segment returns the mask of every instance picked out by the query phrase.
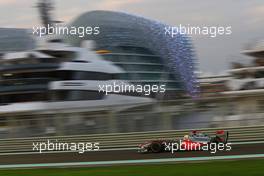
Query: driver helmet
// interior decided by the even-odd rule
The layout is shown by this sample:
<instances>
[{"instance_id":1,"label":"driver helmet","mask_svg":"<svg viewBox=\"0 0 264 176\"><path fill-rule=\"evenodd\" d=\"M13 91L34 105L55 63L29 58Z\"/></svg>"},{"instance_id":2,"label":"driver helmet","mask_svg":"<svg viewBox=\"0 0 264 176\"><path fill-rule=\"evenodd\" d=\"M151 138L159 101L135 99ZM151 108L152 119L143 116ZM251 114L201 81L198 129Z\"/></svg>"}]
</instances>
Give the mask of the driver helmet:
<instances>
[{"instance_id":1,"label":"driver helmet","mask_svg":"<svg viewBox=\"0 0 264 176\"><path fill-rule=\"evenodd\" d=\"M189 135L185 135L184 138L184 140L188 140L189 139Z\"/></svg>"}]
</instances>

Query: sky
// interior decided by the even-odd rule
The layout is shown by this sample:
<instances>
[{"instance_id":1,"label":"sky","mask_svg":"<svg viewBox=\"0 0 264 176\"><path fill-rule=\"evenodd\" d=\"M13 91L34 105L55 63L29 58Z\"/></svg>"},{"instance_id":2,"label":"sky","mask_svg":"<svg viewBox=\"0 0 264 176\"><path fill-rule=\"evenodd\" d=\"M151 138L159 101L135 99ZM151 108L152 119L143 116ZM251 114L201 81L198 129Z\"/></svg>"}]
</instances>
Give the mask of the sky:
<instances>
[{"instance_id":1,"label":"sky","mask_svg":"<svg viewBox=\"0 0 264 176\"><path fill-rule=\"evenodd\" d=\"M249 43L254 43L255 41L264 39L264 0L54 0L56 10L54 13L56 20L60 20L69 23L84 12L95 10L110 10L126 12L157 20L173 26L183 25L198 26L232 26L232 35L220 36L213 38L201 35L191 35L199 63L198 68L202 71L216 74L221 73L230 68L230 63L236 61L248 63L252 60L240 53ZM38 0L0 0L0 27L31 28L39 24L39 16L35 6Z\"/></svg>"}]
</instances>

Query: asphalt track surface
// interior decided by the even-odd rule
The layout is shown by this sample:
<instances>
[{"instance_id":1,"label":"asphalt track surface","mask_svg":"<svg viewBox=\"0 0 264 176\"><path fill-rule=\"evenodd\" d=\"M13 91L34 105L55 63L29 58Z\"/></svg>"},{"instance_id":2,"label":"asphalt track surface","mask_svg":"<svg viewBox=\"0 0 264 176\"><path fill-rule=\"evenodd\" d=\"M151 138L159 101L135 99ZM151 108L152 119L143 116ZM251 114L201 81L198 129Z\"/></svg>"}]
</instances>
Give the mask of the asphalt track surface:
<instances>
[{"instance_id":1,"label":"asphalt track surface","mask_svg":"<svg viewBox=\"0 0 264 176\"><path fill-rule=\"evenodd\" d=\"M130 149L126 150L105 151L87 152L80 154L76 152L57 153L27 154L23 154L1 155L0 158L0 165L21 164L49 163L66 163L79 162L102 161L139 160L147 159L180 158L200 157L213 156L220 156L237 155L260 154L264 154L264 143L260 143L256 144L244 144L232 145L232 151L218 151L214 154L212 154L208 151L186 151L171 153L168 152L164 153L151 153L143 154L139 153L135 150Z\"/></svg>"}]
</instances>

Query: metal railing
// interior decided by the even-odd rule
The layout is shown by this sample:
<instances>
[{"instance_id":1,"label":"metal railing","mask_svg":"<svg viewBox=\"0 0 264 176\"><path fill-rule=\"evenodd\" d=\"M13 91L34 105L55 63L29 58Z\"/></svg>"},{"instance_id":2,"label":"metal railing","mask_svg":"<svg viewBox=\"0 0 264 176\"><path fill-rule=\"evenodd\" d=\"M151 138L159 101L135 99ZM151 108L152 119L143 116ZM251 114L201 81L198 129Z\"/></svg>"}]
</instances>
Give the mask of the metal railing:
<instances>
[{"instance_id":1,"label":"metal railing","mask_svg":"<svg viewBox=\"0 0 264 176\"><path fill-rule=\"evenodd\" d=\"M6 139L0 140L0 153L23 152L32 152L33 148L33 143L42 142L47 142L47 140L54 142L69 143L92 142L100 142L100 149L107 149L128 148L137 147L141 143L149 140L158 139L180 139L183 135L188 134L190 130L171 130L169 131L154 131L144 132L122 133L99 134L89 135L85 135L63 136L43 137L33 138L18 138ZM221 128L210 128L200 129L198 130L206 133L210 135L214 134L216 130L220 130L224 129L229 131L229 142L245 142L260 141L264 141L264 126L245 126L243 127Z\"/></svg>"}]
</instances>

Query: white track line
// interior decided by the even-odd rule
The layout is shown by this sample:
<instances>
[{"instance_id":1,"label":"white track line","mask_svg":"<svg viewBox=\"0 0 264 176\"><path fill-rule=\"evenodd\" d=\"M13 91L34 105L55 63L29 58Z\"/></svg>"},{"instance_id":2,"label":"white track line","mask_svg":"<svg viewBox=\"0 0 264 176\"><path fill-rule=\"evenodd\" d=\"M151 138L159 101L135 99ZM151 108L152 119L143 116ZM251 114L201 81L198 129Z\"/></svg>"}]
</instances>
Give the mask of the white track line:
<instances>
[{"instance_id":1,"label":"white track line","mask_svg":"<svg viewBox=\"0 0 264 176\"><path fill-rule=\"evenodd\" d=\"M109 161L105 161L87 162L83 162L63 163L53 163L33 164L18 164L4 165L0 165L0 169L21 168L30 168L51 167L59 167L80 166L91 166L110 165L131 164L145 164L158 163L179 162L200 161L225 160L236 159L262 158L264 158L264 154L253 154L249 155L240 155L220 156L200 157L180 158L174 158L156 159L152 159L132 160L127 160Z\"/></svg>"}]
</instances>

